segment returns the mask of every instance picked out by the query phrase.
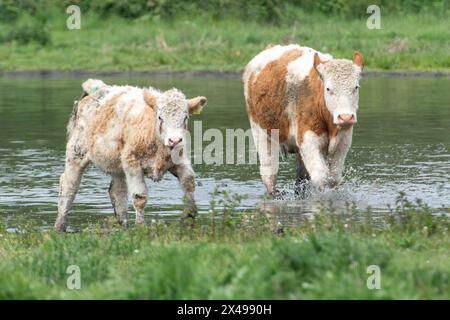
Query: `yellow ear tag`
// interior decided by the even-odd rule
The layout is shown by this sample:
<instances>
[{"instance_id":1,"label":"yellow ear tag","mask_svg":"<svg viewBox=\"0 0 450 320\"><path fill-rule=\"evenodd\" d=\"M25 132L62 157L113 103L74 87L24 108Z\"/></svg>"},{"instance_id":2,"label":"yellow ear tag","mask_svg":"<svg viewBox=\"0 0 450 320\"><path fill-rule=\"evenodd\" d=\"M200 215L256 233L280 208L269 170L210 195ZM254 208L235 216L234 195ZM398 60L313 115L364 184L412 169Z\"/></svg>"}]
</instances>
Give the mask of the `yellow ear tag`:
<instances>
[{"instance_id":1,"label":"yellow ear tag","mask_svg":"<svg viewBox=\"0 0 450 320\"><path fill-rule=\"evenodd\" d=\"M202 110L203 110L203 106L201 106L201 107L194 109L192 113L193 115L197 115L201 114Z\"/></svg>"}]
</instances>

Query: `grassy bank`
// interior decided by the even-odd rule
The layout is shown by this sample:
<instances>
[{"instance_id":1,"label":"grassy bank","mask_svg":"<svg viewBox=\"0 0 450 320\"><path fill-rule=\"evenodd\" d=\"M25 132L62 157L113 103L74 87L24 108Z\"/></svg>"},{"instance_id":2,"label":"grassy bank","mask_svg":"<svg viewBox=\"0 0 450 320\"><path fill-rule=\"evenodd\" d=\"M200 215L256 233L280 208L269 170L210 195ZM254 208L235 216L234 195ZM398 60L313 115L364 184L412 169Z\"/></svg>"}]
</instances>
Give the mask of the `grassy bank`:
<instances>
[{"instance_id":1,"label":"grassy bank","mask_svg":"<svg viewBox=\"0 0 450 320\"><path fill-rule=\"evenodd\" d=\"M313 298L374 299L382 298L441 299L450 298L450 217L433 217L425 207L412 205L402 200L399 206L382 218L349 210L338 215L327 210L300 224L282 227L271 217L259 213L230 218L228 209L197 220L194 224L186 222L153 222L147 227L123 231L107 221L101 226L92 226L78 234L59 234L51 232L37 232L7 233L4 226L0 232L0 299L11 298L72 298L225 299L309 299ZM69 276L66 272L69 265L78 265L81 273L81 290L70 290L65 287ZM367 280L372 273L366 273L369 265L378 265L381 273L381 290L368 290Z\"/></svg>"},{"instance_id":2,"label":"grassy bank","mask_svg":"<svg viewBox=\"0 0 450 320\"><path fill-rule=\"evenodd\" d=\"M368 15L361 5L348 7L349 12L329 9L310 5L283 7L283 11L267 8L252 15L251 7L242 11L248 15L236 14L237 8L225 9L223 16L208 7L201 11L196 7L186 7L185 11L160 9L158 14L138 14L142 11L123 12L116 8L106 12L92 9L81 12L81 30L67 30L66 25L67 15L63 9L54 5L48 8L48 13L40 20L25 14L17 16L13 22L0 20L0 70L63 70L67 71L84 70L94 71L197 70L212 70L235 71L241 70L249 60L269 43L297 43L330 53L337 57L350 58L355 50L363 51L368 70L419 70L450 71L450 25L447 10L400 11L395 7L382 7L380 30L370 30L365 26Z\"/></svg>"}]
</instances>

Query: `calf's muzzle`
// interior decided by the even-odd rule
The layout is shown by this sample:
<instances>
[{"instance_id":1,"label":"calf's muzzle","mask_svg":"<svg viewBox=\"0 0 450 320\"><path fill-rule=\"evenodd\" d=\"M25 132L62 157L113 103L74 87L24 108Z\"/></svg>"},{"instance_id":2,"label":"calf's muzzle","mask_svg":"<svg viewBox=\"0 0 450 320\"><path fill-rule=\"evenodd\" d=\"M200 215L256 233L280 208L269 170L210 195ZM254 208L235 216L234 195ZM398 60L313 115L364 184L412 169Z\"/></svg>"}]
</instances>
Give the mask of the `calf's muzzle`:
<instances>
[{"instance_id":1,"label":"calf's muzzle","mask_svg":"<svg viewBox=\"0 0 450 320\"><path fill-rule=\"evenodd\" d=\"M182 142L183 139L180 137L173 137L168 139L168 146L173 147L177 145Z\"/></svg>"}]
</instances>

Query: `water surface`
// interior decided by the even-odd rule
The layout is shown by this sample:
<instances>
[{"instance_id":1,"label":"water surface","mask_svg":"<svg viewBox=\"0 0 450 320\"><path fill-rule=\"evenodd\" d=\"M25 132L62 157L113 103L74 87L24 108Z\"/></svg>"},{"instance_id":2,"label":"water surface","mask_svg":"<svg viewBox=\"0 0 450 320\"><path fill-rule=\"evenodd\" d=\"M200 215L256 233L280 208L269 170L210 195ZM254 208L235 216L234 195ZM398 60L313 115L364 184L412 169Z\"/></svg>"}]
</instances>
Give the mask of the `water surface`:
<instances>
[{"instance_id":1,"label":"water surface","mask_svg":"<svg viewBox=\"0 0 450 320\"><path fill-rule=\"evenodd\" d=\"M381 214L386 212L388 205L394 204L399 192L405 192L410 200L421 199L435 212L450 212L450 78L398 78L378 77L361 80L360 108L352 146L346 161L345 184L337 189L313 193L305 199L294 197L295 159L291 156L282 162L279 175L279 187L287 193L282 201L268 201L263 199L264 187L260 179L257 165L194 165L199 185L195 193L201 214L207 212L212 198L211 193L217 187L246 197L239 206L243 209L285 206L292 215L312 214L325 203L331 203L339 209L351 203L362 209L369 207ZM0 213L8 225L14 226L27 219L43 226L52 225L55 219L59 177L63 170L65 141L65 128L75 98L79 97L82 78L0 78ZM189 96L204 95L208 97L208 105L200 116L190 118L190 127L194 120L201 120L203 129L217 128L223 131L228 128L249 128L240 79L166 77L144 78L115 77L102 79L107 83L146 86L150 85L163 89L174 87L180 88ZM71 225L77 226L113 215L108 195L109 177L91 166L85 175L69 219ZM149 203L146 211L148 218L156 216L169 219L177 217L182 207L182 193L175 178L168 173L159 184L149 180ZM129 211L132 217L132 206Z\"/></svg>"}]
</instances>

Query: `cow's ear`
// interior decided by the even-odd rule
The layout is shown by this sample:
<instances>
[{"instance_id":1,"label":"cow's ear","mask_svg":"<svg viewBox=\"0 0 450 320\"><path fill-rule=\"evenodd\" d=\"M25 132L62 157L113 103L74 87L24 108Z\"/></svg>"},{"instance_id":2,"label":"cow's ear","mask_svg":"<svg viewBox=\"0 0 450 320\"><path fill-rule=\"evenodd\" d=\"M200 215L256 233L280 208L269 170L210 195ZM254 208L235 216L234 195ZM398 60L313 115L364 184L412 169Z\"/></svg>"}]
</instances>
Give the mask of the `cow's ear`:
<instances>
[{"instance_id":1,"label":"cow's ear","mask_svg":"<svg viewBox=\"0 0 450 320\"><path fill-rule=\"evenodd\" d=\"M320 58L317 52L314 55L314 61L313 65L316 70L317 70L317 67L324 62L320 59Z\"/></svg>"},{"instance_id":2,"label":"cow's ear","mask_svg":"<svg viewBox=\"0 0 450 320\"><path fill-rule=\"evenodd\" d=\"M153 109L155 109L156 105L156 99L149 91L144 89L143 92L143 96L144 100L147 104L149 106Z\"/></svg>"},{"instance_id":3,"label":"cow's ear","mask_svg":"<svg viewBox=\"0 0 450 320\"><path fill-rule=\"evenodd\" d=\"M362 69L363 69L364 65L363 56L360 52L356 51L353 56L353 63Z\"/></svg>"},{"instance_id":4,"label":"cow's ear","mask_svg":"<svg viewBox=\"0 0 450 320\"><path fill-rule=\"evenodd\" d=\"M188 100L188 106L190 115L191 114L200 114L202 111L207 102L207 98L203 96L199 96Z\"/></svg>"}]
</instances>

